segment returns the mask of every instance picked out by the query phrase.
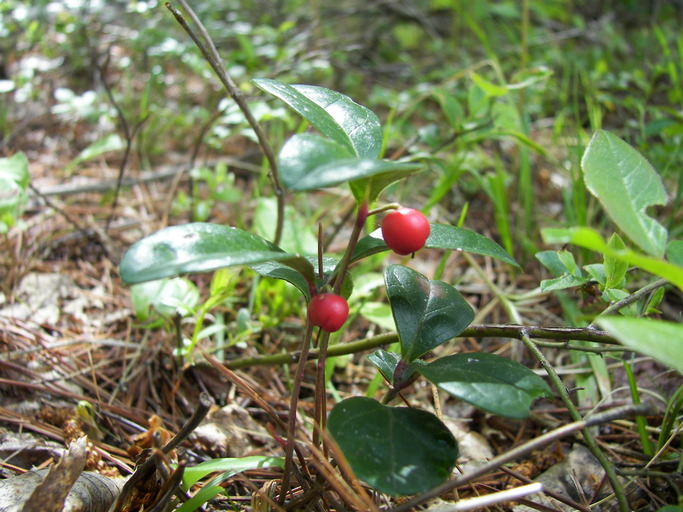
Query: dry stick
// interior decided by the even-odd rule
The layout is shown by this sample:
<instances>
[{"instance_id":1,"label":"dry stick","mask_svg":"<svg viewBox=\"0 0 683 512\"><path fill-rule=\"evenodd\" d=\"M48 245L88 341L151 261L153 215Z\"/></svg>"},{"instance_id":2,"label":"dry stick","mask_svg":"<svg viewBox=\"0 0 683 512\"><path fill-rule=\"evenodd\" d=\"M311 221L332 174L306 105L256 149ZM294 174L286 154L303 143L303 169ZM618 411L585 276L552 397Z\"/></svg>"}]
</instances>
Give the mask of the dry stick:
<instances>
[{"instance_id":1,"label":"dry stick","mask_svg":"<svg viewBox=\"0 0 683 512\"><path fill-rule=\"evenodd\" d=\"M550 442L558 440L566 436L591 427L618 419L635 415L646 415L652 413L652 407L649 403L615 408L579 421L573 422L546 433L512 449L467 474L443 483L429 491L413 498L390 510L389 512L405 512L429 500L451 491L480 477L492 471L496 470L503 465L542 447Z\"/></svg>"},{"instance_id":2,"label":"dry stick","mask_svg":"<svg viewBox=\"0 0 683 512\"><path fill-rule=\"evenodd\" d=\"M569 345L569 340L588 341L612 345L618 345L617 340L604 331L593 328L541 327L528 327L520 325L504 324L481 324L468 327L457 338L467 338L471 337L482 338L493 337L521 339L525 332L532 338L536 338L563 341L562 348L591 351L586 348ZM327 356L332 357L356 353L398 342L398 333L387 333L362 340L336 345L328 349ZM292 364L301 360L301 352L295 352L268 356L241 359L225 362L232 369L263 365L275 365ZM319 350L311 350L307 355L308 359L316 359L319 355Z\"/></svg>"},{"instance_id":3,"label":"dry stick","mask_svg":"<svg viewBox=\"0 0 683 512\"><path fill-rule=\"evenodd\" d=\"M277 200L278 215L274 240L274 245L279 245L281 239L284 221L285 204L284 199L284 191L280 182L277 161L264 132L254 117L242 93L227 73L226 68L212 40L204 26L185 0L178 0L198 29L204 41L202 42L195 32L187 23L182 14L167 1L165 5L183 28L193 40L215 72L226 89L241 110L250 126L256 135L259 142L269 163L271 171L269 174Z\"/></svg>"},{"instance_id":4,"label":"dry stick","mask_svg":"<svg viewBox=\"0 0 683 512\"><path fill-rule=\"evenodd\" d=\"M585 428L582 433L586 444L593 455L599 462L603 468L608 479L612 487L620 508L621 512L630 512L630 507L624 489L619 480L615 467L600 448L589 430ZM523 334L522 341L528 349L541 364L547 373L552 383L572 418L576 421L580 421L583 419L580 413L571 400L568 390L551 364L540 349L536 346L528 335Z\"/></svg>"}]
</instances>

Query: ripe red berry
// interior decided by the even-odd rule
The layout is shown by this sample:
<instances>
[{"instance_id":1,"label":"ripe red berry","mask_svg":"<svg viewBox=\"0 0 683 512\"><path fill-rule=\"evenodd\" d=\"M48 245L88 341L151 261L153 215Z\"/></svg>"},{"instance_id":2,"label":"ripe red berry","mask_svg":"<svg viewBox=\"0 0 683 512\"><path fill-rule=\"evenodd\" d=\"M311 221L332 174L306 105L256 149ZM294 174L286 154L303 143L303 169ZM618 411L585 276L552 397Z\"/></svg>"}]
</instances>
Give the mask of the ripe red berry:
<instances>
[{"instance_id":1,"label":"ripe red berry","mask_svg":"<svg viewBox=\"0 0 683 512\"><path fill-rule=\"evenodd\" d=\"M347 301L342 297L338 295L330 293L323 293L313 297L308 306L308 316L311 323L315 326L321 327L325 332L335 332L339 330L347 320L349 312L349 307Z\"/></svg>"},{"instance_id":2,"label":"ripe red berry","mask_svg":"<svg viewBox=\"0 0 683 512\"><path fill-rule=\"evenodd\" d=\"M420 212L414 209L402 207L387 214L382 221L381 229L384 241L389 248L399 255L407 255L416 252L424 246L430 233L430 225L426 217Z\"/></svg>"}]
</instances>

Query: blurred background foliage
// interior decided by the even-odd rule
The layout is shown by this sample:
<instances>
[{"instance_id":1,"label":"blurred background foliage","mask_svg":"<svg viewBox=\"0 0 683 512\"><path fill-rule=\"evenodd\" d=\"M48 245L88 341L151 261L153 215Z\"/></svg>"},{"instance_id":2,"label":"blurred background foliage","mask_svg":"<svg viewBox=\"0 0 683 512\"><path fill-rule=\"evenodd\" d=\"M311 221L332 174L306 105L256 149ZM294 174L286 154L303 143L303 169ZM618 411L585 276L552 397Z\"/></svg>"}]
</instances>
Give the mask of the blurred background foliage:
<instances>
[{"instance_id":1,"label":"blurred background foliage","mask_svg":"<svg viewBox=\"0 0 683 512\"><path fill-rule=\"evenodd\" d=\"M291 132L305 128L281 105L262 96L249 79L268 76L289 83L308 83L336 89L374 110L387 126L386 156L420 158L431 171L417 180L421 196L409 198L440 218L456 221L469 208L490 204L483 218L509 250L533 249L538 221L585 225L598 217L582 187L579 158L594 129L611 129L645 154L666 179L673 198L669 224L673 237L681 236L674 223L680 205L683 122L683 36L680 32L683 2L676 0L546 0L411 0L198 0L191 3L217 45L230 74L250 99L257 118L265 123L276 149ZM0 0L0 149L6 155L22 149L48 173L63 168L84 149L109 135L140 124L134 143L134 167L144 170L192 152L202 140L202 155L243 155L255 149L250 131L195 46L160 1Z\"/></svg>"}]
</instances>

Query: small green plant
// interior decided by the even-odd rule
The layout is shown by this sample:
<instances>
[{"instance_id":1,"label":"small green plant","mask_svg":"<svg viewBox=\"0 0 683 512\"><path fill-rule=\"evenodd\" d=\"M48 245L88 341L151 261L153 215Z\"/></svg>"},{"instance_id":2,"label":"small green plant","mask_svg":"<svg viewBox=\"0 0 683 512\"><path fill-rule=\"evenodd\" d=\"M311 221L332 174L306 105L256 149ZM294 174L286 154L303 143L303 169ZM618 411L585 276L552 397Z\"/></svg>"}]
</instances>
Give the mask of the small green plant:
<instances>
[{"instance_id":1,"label":"small green plant","mask_svg":"<svg viewBox=\"0 0 683 512\"><path fill-rule=\"evenodd\" d=\"M284 471L278 501L286 502L296 470L297 411L306 362L314 345L317 365L311 453L332 451L361 480L387 495L423 494L428 497L450 489L448 480L458 458L458 443L441 419L427 410L393 405L398 397L404 400L412 384L422 377L440 389L487 412L517 419L528 418L534 400L554 396L550 386L529 368L506 358L488 353L440 354L437 349L452 338L486 332L519 338L544 367L553 386L575 422L571 431L582 429L585 442L603 466L622 510L630 508L616 471L593 438L586 422L574 405L565 386L532 337L552 333L568 344L572 339L599 340L607 333L591 328L583 330L535 330L525 326L471 326L475 313L453 284L426 276L405 265L393 264L383 269L384 284L397 333L373 346L397 341L398 349L377 349L368 357L389 385L381 401L361 395L337 401L328 416L326 389L330 333L341 330L348 318L347 300L353 290L352 267L369 257L390 250L400 255L412 254L423 247L445 251L461 251L492 257L513 266L520 267L507 251L486 237L460 227L428 222L422 213L393 204L380 204L388 186L411 177L422 169L413 161L383 159L383 129L374 113L339 92L310 85L291 85L263 78L253 82L263 91L277 97L319 132L295 134L283 144L276 159L270 158L272 180L278 196L274 240L234 227L199 222L166 228L134 244L121 260L120 271L124 282L135 283L243 265L264 277L283 280L295 286L309 306L292 384L288 421L275 436L284 447ZM569 251L542 253L538 259L559 275L545 285L546 290L588 284L594 278L607 300L624 295L627 265L637 265L683 288L680 245L667 239L667 231L644 212L648 206L665 202L652 171L630 147L607 132L597 132L582 161L586 184L621 229L645 254L630 251L617 235L608 244L594 231L587 228L546 233L546 240L577 244L603 253L603 266L579 266ZM284 250L281 236L285 222L284 191L303 193L347 185L356 205L348 241L340 254L326 254L324 240L318 240L318 252ZM633 347L658 357L661 338L680 333L680 325L645 325L648 320L606 317L595 322L627 346L634 332L658 341ZM490 119L491 98L507 95L508 87L494 85L473 73L477 87L469 98L485 120ZM389 210L380 228L362 237L369 218ZM523 132L497 132L510 135L533 147ZM455 174L440 189L440 194L456 180ZM396 510L407 510L415 502L407 501ZM496 185L500 197L504 187L502 178ZM515 111L502 107L500 118ZM361 343L358 350L370 349L370 343ZM673 367L678 368L679 354L675 354ZM335 443L325 442L328 434Z\"/></svg>"},{"instance_id":2,"label":"small green plant","mask_svg":"<svg viewBox=\"0 0 683 512\"><path fill-rule=\"evenodd\" d=\"M6 234L10 228L18 224L27 199L27 191L30 181L30 177L28 167L28 160L23 153L18 153L11 157L0 159L0 233Z\"/></svg>"},{"instance_id":3,"label":"small green plant","mask_svg":"<svg viewBox=\"0 0 683 512\"><path fill-rule=\"evenodd\" d=\"M387 186L418 171L416 164L379 159L382 131L375 114L341 94L323 88L300 85L291 86L271 80L257 80L257 85L285 102L325 135L301 134L290 137L279 153L281 180L288 190L307 191L348 183L357 203L357 213L351 237L342 258L320 254L306 255L287 253L263 238L237 228L201 223L169 227L136 243L124 256L120 273L126 282L135 283L189 273L209 271L232 265L246 265L262 275L286 280L300 290L308 303L308 326L322 327L320 359L324 359L327 335L340 329L348 318L348 305L342 294L348 294L353 287L348 268L367 257L391 249L400 254L410 254L423 247L469 251L494 257L516 266L516 262L499 246L483 236L455 226L429 223L419 211L390 205L370 210ZM414 422L413 413L387 405L421 375L447 391L490 411L518 418L527 416L533 399L551 394L546 384L526 368L505 358L483 354L455 355L427 363L421 357L463 331L475 317L472 309L451 284L432 280L403 265L390 265L383 274L401 345L401 354L378 350L370 358L391 385L382 403L369 406L387 411L380 416L391 422ZM446 442L450 447L436 466L430 458L413 457L410 462L424 478L406 480L391 466L365 468L348 453L352 468L361 475L376 474L379 489L390 494L407 494L427 489L445 478L454 465L458 449L447 428L432 414L422 410L418 415L432 418L427 421L417 420L418 428L399 428L401 439L395 439L386 425L372 422L354 426L358 443L368 449L375 445L375 436L363 433L365 429L384 432L384 441L392 452L409 442ZM368 217L392 209L379 230L364 237L359 237ZM369 404L364 400L346 400L334 407L345 408L344 419L361 413ZM342 446L350 423L331 421L329 430ZM292 407L295 411L303 368L301 364L295 379ZM309 327L302 341L302 360L310 345L312 333ZM323 413L315 415L320 427L327 423ZM317 389L319 405L325 390ZM293 462L289 453L287 471Z\"/></svg>"}]
</instances>

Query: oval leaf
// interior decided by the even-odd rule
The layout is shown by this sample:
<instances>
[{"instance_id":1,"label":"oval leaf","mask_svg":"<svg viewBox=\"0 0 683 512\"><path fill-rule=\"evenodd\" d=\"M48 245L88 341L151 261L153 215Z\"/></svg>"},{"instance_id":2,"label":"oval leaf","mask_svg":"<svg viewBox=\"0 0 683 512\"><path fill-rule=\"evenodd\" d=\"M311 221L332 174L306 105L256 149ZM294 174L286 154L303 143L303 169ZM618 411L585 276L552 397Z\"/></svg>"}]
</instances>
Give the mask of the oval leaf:
<instances>
[{"instance_id":1,"label":"oval leaf","mask_svg":"<svg viewBox=\"0 0 683 512\"><path fill-rule=\"evenodd\" d=\"M471 307L454 287L447 283L440 281L430 280L423 275L407 267L399 265L390 265L385 271L385 283L400 342L403 360L411 362L435 347L461 333L473 321L474 313Z\"/></svg>"},{"instance_id":2,"label":"oval leaf","mask_svg":"<svg viewBox=\"0 0 683 512\"><path fill-rule=\"evenodd\" d=\"M431 224L431 230L430 235L426 242L425 247L452 250L459 250L491 257L521 268L519 264L500 246L486 237L475 232L459 227L441 224ZM352 261L356 261L389 249L382 239L381 228L373 232L359 241L353 255Z\"/></svg>"},{"instance_id":3,"label":"oval leaf","mask_svg":"<svg viewBox=\"0 0 683 512\"><path fill-rule=\"evenodd\" d=\"M644 251L654 256L663 256L668 236L667 230L657 221L646 214L646 208L655 205L665 205L667 201L666 191L659 175L646 159L627 143L611 133L599 130L593 136L583 156L581 163L587 188L601 203L610 217L632 241Z\"/></svg>"},{"instance_id":4,"label":"oval leaf","mask_svg":"<svg viewBox=\"0 0 683 512\"><path fill-rule=\"evenodd\" d=\"M529 417L529 409L535 398L552 396L552 392L543 379L526 367L503 357L486 353L464 353L444 357L417 369L423 376L443 390L475 406L491 413L511 418L521 419Z\"/></svg>"},{"instance_id":5,"label":"oval leaf","mask_svg":"<svg viewBox=\"0 0 683 512\"><path fill-rule=\"evenodd\" d=\"M381 125L376 115L364 106L360 105L347 96L325 88L308 85L288 85L271 79L258 79L253 81L258 87L282 100L323 134L353 152L355 156L366 158L376 158L381 150L382 140L382 132Z\"/></svg>"},{"instance_id":6,"label":"oval leaf","mask_svg":"<svg viewBox=\"0 0 683 512\"><path fill-rule=\"evenodd\" d=\"M286 253L265 239L236 228L208 223L191 223L166 228L136 242L125 254L119 267L122 280L129 284L137 283L189 273L206 272L229 266L254 264L269 261L285 261L290 260L293 265L310 264L303 258Z\"/></svg>"},{"instance_id":7,"label":"oval leaf","mask_svg":"<svg viewBox=\"0 0 683 512\"><path fill-rule=\"evenodd\" d=\"M413 164L374 159L355 158L341 145L329 139L313 134L300 134L290 138L281 149L278 159L283 185L287 188L294 191L304 191L339 185L343 183L377 177L377 187L370 187L374 190L381 186L382 181L377 175L386 176L392 174L404 175L414 171L417 166Z\"/></svg>"},{"instance_id":8,"label":"oval leaf","mask_svg":"<svg viewBox=\"0 0 683 512\"><path fill-rule=\"evenodd\" d=\"M269 261L248 266L253 270L259 274L271 278L280 279L288 282L300 290L306 299L310 300L310 294L309 283L314 283L318 280L317 273L314 272L314 265L318 264L317 256L307 256L296 261L298 265L291 261L284 263L277 261ZM325 279L335 270L338 263L336 259L328 257L323 257L323 275ZM350 295L351 291L343 287L342 295L346 297ZM350 276L349 275L344 283L346 288L347 280L352 287Z\"/></svg>"},{"instance_id":9,"label":"oval leaf","mask_svg":"<svg viewBox=\"0 0 683 512\"><path fill-rule=\"evenodd\" d=\"M426 411L412 408L385 406L370 398L354 397L345 400L335 405L328 418L328 430L340 448L357 477L381 492L391 495L413 494L425 491L446 480L450 475L458 455L458 446L451 432L437 417Z\"/></svg>"}]
</instances>

